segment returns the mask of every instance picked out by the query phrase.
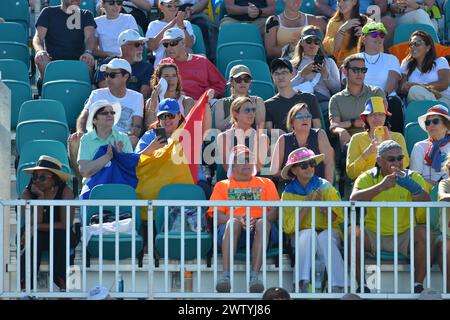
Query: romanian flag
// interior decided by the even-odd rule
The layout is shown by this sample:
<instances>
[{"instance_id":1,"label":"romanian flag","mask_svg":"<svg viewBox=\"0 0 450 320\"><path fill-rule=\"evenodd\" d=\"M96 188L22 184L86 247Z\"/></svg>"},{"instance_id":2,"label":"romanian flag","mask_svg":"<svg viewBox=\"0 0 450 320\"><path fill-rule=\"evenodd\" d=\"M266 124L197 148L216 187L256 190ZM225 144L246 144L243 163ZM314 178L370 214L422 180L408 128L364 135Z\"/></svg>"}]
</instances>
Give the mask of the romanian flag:
<instances>
[{"instance_id":1,"label":"romanian flag","mask_svg":"<svg viewBox=\"0 0 450 320\"><path fill-rule=\"evenodd\" d=\"M206 91L196 103L187 116L184 122L172 135L168 140L168 144L156 151L151 156L141 154L136 170L138 181L136 192L140 199L156 199L161 188L166 185L171 184L196 184L198 175L198 167L201 162L202 140L202 123L208 98ZM147 210L141 212L142 219L147 220Z\"/></svg>"}]
</instances>

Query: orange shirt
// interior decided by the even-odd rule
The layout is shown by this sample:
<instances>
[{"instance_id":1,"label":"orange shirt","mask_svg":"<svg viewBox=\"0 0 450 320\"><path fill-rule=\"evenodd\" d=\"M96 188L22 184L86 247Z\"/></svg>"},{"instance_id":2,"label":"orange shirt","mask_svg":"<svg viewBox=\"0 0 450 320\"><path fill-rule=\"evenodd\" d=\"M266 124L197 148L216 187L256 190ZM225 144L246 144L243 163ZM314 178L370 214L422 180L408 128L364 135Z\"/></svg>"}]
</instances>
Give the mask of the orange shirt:
<instances>
[{"instance_id":1,"label":"orange shirt","mask_svg":"<svg viewBox=\"0 0 450 320\"><path fill-rule=\"evenodd\" d=\"M252 181L238 181L231 179L224 180L217 182L211 195L210 200L251 200L274 201L280 200L277 190L274 184L270 179L259 177L252 177ZM263 213L263 207L250 207L250 216L254 218L261 218ZM246 207L234 207L234 215L246 215ZM217 210L229 215L230 207L218 207ZM207 212L210 217L213 217L213 207L210 207ZM269 214L269 207L265 213Z\"/></svg>"}]
</instances>

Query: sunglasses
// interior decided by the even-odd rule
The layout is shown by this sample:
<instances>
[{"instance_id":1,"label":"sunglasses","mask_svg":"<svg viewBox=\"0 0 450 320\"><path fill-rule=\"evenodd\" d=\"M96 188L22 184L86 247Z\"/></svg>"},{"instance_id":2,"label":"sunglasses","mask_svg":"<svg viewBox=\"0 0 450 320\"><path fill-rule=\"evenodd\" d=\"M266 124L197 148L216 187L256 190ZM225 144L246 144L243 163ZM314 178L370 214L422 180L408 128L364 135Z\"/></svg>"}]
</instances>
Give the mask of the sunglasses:
<instances>
[{"instance_id":1,"label":"sunglasses","mask_svg":"<svg viewBox=\"0 0 450 320\"><path fill-rule=\"evenodd\" d=\"M441 119L439 118L434 118L430 120L425 120L425 126L430 126L431 124L438 125L440 122L441 124Z\"/></svg>"},{"instance_id":2,"label":"sunglasses","mask_svg":"<svg viewBox=\"0 0 450 320\"><path fill-rule=\"evenodd\" d=\"M164 4L165 6L170 9L174 8L178 8L179 6L173 4L165 3Z\"/></svg>"},{"instance_id":3,"label":"sunglasses","mask_svg":"<svg viewBox=\"0 0 450 320\"><path fill-rule=\"evenodd\" d=\"M34 181L44 182L48 179L52 177L51 176L43 174L41 175L33 174L32 179Z\"/></svg>"},{"instance_id":4,"label":"sunglasses","mask_svg":"<svg viewBox=\"0 0 450 320\"><path fill-rule=\"evenodd\" d=\"M105 3L106 3L112 6L112 5L116 4L120 6L123 4L123 0L112 0L108 1L105 1Z\"/></svg>"},{"instance_id":5,"label":"sunglasses","mask_svg":"<svg viewBox=\"0 0 450 320\"><path fill-rule=\"evenodd\" d=\"M239 84L243 82L248 83L250 83L252 79L249 77L237 77L239 78L234 78L234 81Z\"/></svg>"},{"instance_id":6,"label":"sunglasses","mask_svg":"<svg viewBox=\"0 0 450 320\"><path fill-rule=\"evenodd\" d=\"M370 37L376 39L374 38L380 37L382 39L386 38L385 37L385 33L381 31L374 31L369 33Z\"/></svg>"},{"instance_id":7,"label":"sunglasses","mask_svg":"<svg viewBox=\"0 0 450 320\"><path fill-rule=\"evenodd\" d=\"M304 40L307 44L311 44L314 43L316 45L320 45L321 43L321 41L317 38L313 37L309 37L311 38L308 38Z\"/></svg>"},{"instance_id":8,"label":"sunglasses","mask_svg":"<svg viewBox=\"0 0 450 320\"><path fill-rule=\"evenodd\" d=\"M409 47L418 47L425 44L425 41L420 39L418 40L409 42Z\"/></svg>"},{"instance_id":9,"label":"sunglasses","mask_svg":"<svg viewBox=\"0 0 450 320\"><path fill-rule=\"evenodd\" d=\"M176 41L166 42L162 44L165 48L168 48L170 44L171 47L174 47L178 45L181 40Z\"/></svg>"},{"instance_id":10,"label":"sunglasses","mask_svg":"<svg viewBox=\"0 0 450 320\"><path fill-rule=\"evenodd\" d=\"M98 112L99 115L103 115L105 116L109 115L113 115L113 116L117 113L114 111L101 111L103 112Z\"/></svg>"},{"instance_id":11,"label":"sunglasses","mask_svg":"<svg viewBox=\"0 0 450 320\"><path fill-rule=\"evenodd\" d=\"M158 116L158 118L159 120L174 119L176 115L175 115L171 113L165 113Z\"/></svg>"},{"instance_id":12,"label":"sunglasses","mask_svg":"<svg viewBox=\"0 0 450 320\"><path fill-rule=\"evenodd\" d=\"M304 170L308 168L309 167L315 168L316 167L316 163L314 159L313 161L311 158L311 160L303 162L298 163L293 166L295 167L299 167Z\"/></svg>"},{"instance_id":13,"label":"sunglasses","mask_svg":"<svg viewBox=\"0 0 450 320\"><path fill-rule=\"evenodd\" d=\"M113 79L118 75L123 73L119 72L104 72L104 74L105 78L109 78L108 77L112 79Z\"/></svg>"},{"instance_id":14,"label":"sunglasses","mask_svg":"<svg viewBox=\"0 0 450 320\"><path fill-rule=\"evenodd\" d=\"M137 42L133 43L130 43L130 45L132 45L136 48L143 47L146 45L142 42Z\"/></svg>"},{"instance_id":15,"label":"sunglasses","mask_svg":"<svg viewBox=\"0 0 450 320\"><path fill-rule=\"evenodd\" d=\"M363 67L349 67L348 69L353 71L353 72L358 74L363 73L363 74L367 73L368 69L369 68Z\"/></svg>"},{"instance_id":16,"label":"sunglasses","mask_svg":"<svg viewBox=\"0 0 450 320\"><path fill-rule=\"evenodd\" d=\"M248 114L252 112L252 113L256 113L257 108L255 107L245 107L247 108L243 108L242 111L247 114Z\"/></svg>"},{"instance_id":17,"label":"sunglasses","mask_svg":"<svg viewBox=\"0 0 450 320\"><path fill-rule=\"evenodd\" d=\"M394 156L390 156L386 157L386 161L391 162L399 161L403 161L404 157L404 155L400 155L396 157Z\"/></svg>"},{"instance_id":18,"label":"sunglasses","mask_svg":"<svg viewBox=\"0 0 450 320\"><path fill-rule=\"evenodd\" d=\"M312 119L312 114L310 113L303 114L299 113L294 116L295 119Z\"/></svg>"}]
</instances>

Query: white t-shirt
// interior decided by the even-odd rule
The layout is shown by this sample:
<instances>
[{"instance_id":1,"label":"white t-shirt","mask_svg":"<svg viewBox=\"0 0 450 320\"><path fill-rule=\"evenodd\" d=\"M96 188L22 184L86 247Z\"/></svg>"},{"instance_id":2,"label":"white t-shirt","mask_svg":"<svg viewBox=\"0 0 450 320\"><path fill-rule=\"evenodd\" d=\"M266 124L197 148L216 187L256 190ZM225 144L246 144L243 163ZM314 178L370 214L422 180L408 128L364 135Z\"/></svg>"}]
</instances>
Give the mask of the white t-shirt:
<instances>
[{"instance_id":1,"label":"white t-shirt","mask_svg":"<svg viewBox=\"0 0 450 320\"><path fill-rule=\"evenodd\" d=\"M127 6L137 8L137 6L131 1L124 1L124 3L123 4ZM101 6L102 0L97 0L96 7L99 8ZM154 2L154 0L147 0L147 1L153 8Z\"/></svg>"},{"instance_id":2,"label":"white t-shirt","mask_svg":"<svg viewBox=\"0 0 450 320\"><path fill-rule=\"evenodd\" d=\"M441 170L438 172L435 170L425 162L425 155L429 144L428 139L420 141L415 144L411 153L410 162L410 169L419 172L426 180L435 182L448 178L445 170L441 165ZM440 148L442 154L446 159L446 155L450 153L450 142L444 146Z\"/></svg>"},{"instance_id":3,"label":"white t-shirt","mask_svg":"<svg viewBox=\"0 0 450 320\"><path fill-rule=\"evenodd\" d=\"M365 65L368 69L367 73L366 73L364 82L366 85L377 86L385 90L387 84L390 70L398 73L401 77L400 64L398 60L394 55L383 53L378 54L374 55L370 55L366 53L362 53L362 55L365 60Z\"/></svg>"},{"instance_id":4,"label":"white t-shirt","mask_svg":"<svg viewBox=\"0 0 450 320\"><path fill-rule=\"evenodd\" d=\"M408 78L408 82L423 83L427 83L434 82L439 80L438 71L443 70L450 69L448 62L444 57L438 57L435 61L435 65L430 72L426 73L422 73L416 68ZM401 66L401 72L406 76L408 72L407 68L408 62L404 60ZM446 90L440 93L446 96L446 97L450 97L450 90L448 87Z\"/></svg>"},{"instance_id":5,"label":"white t-shirt","mask_svg":"<svg viewBox=\"0 0 450 320\"><path fill-rule=\"evenodd\" d=\"M134 17L128 14L120 14L118 18L114 19L107 19L105 15L94 18L97 25L96 32L97 36L99 39L100 50L107 52L112 52L119 56L121 55L121 51L118 42L118 37L121 32L128 29L133 29L137 31L138 27Z\"/></svg>"},{"instance_id":6,"label":"white t-shirt","mask_svg":"<svg viewBox=\"0 0 450 320\"><path fill-rule=\"evenodd\" d=\"M119 102L121 105L121 115L118 123L113 127L121 132L128 134L131 128L132 124L132 117L135 116L143 117L144 101L143 96L141 93L128 89L127 90L125 96L122 98L115 97L110 91L109 88L101 88L92 91L84 107L85 109L89 108L91 104L99 100L106 100L112 102Z\"/></svg>"},{"instance_id":7,"label":"white t-shirt","mask_svg":"<svg viewBox=\"0 0 450 320\"><path fill-rule=\"evenodd\" d=\"M158 20L153 20L155 21L150 22L146 33L146 37L149 39L155 38L161 30L169 24L169 22L166 22ZM154 67L156 68L160 61L166 57L165 54L165 49L163 45L159 45L159 46L156 51L153 51L153 52L155 56ZM195 42L195 39L194 32L190 22L186 20L184 20L184 25L187 29L188 33L193 37Z\"/></svg>"}]
</instances>

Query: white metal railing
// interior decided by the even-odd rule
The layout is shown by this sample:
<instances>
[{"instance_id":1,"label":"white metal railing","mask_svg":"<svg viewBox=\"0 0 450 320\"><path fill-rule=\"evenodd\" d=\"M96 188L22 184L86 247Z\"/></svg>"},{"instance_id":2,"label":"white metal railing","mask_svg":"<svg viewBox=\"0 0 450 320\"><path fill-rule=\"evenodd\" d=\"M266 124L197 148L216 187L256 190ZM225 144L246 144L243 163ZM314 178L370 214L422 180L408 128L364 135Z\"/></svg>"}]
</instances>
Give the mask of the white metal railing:
<instances>
[{"instance_id":1,"label":"white metal railing","mask_svg":"<svg viewBox=\"0 0 450 320\"><path fill-rule=\"evenodd\" d=\"M398 208L409 208L411 227L415 222L414 208L426 207L426 243L431 244L430 208L442 208L442 239L446 239L446 219L445 210L449 210L450 204L441 202L340 202L252 201L124 200L72 200L68 201L46 200L12 200L0 202L0 231L10 227L11 232L16 231L15 242L0 236L0 298L20 297L24 294L50 298L61 297L86 298L90 288L98 284L111 288L111 296L122 298L261 298L261 293L249 293L250 267L250 207L263 207L263 230L267 224L267 207L278 207L278 237L279 241L277 258L271 260L264 249L261 270L264 287L277 286L285 287L293 298L338 298L347 292L358 293L364 298L418 298L414 291L415 272L414 259L414 229L410 228L410 260L407 264L399 263L398 246L398 234L394 235L394 260L383 263L381 259L380 208L394 208L395 233L397 232ZM328 284L323 292L316 292L315 258L317 245L315 237L311 238L311 292L300 292L299 283L300 277L298 269L300 261L299 252L299 206L312 208L313 213L320 207L327 207L328 229L326 270L333 270L331 251L332 241L331 234L332 228L331 219L333 206L344 208L342 257L344 262L344 293L332 293L332 273L328 272ZM131 259L119 260L120 248L120 236L118 230L114 234L114 260L104 260L104 233L99 234L98 258L91 257L89 267L86 243L87 209L94 206L99 207L100 230L103 224L103 208L112 205L115 209L115 220L119 221L119 207L131 206ZM230 206L230 220L234 215L234 207L246 207L246 256L244 264L237 262L232 253L230 257L231 293L217 293L215 288L221 268L220 255L217 243L217 208L221 206ZM82 242L77 248L74 266L70 266L70 232L65 232L65 281L67 285L65 292L56 291L53 282L55 261L52 253L55 249L53 226L56 206L61 207L60 212L66 215L66 231L70 228L71 208L80 208ZM201 212L201 208L213 207L211 267L207 265L208 260L201 256L201 229L196 230L196 259L186 261L185 207L197 207L197 213ZM30 234L37 234L37 206L50 206L50 243L48 264L41 263L41 274L45 268L49 275L46 288L39 287L36 254L38 248L36 238ZM424 287L431 287L443 292L443 298L450 298L447 292L446 241L443 241L443 268L442 273L432 266L430 245L426 245L426 273ZM169 260L169 251L168 212L168 207L181 207L180 260ZM364 246L364 231L365 213L368 208L377 208L376 259L370 262L365 259ZM295 207L294 269L284 252L283 229L283 207ZM141 268L136 262L136 239L138 235L135 225L141 209L147 212L147 251ZM159 266L155 266L154 253L154 220L156 207L164 207L164 251L161 255ZM375 283L370 294L356 291L356 268L360 269L362 284L368 266L375 266ZM360 207L360 264L356 266L356 207ZM24 221L25 247L25 281L21 284L21 255L22 221ZM10 214L9 208L15 208L17 213L17 225L3 225L4 217ZM125 290L119 293L119 273L127 276ZM269 241L264 231L262 237L263 249ZM176 274L180 277L180 288L175 288ZM310 229L315 230L316 222L314 213ZM192 273L192 278L185 279L185 271ZM197 214L197 225L201 224L201 215ZM193 282L189 286L185 288L185 280ZM10 260L4 259L8 250L10 254ZM383 285L393 283L393 289ZM231 230L230 245L234 241ZM382 273L388 280L383 282ZM350 235L347 227L350 221ZM347 245L350 240L350 253Z\"/></svg>"}]
</instances>

